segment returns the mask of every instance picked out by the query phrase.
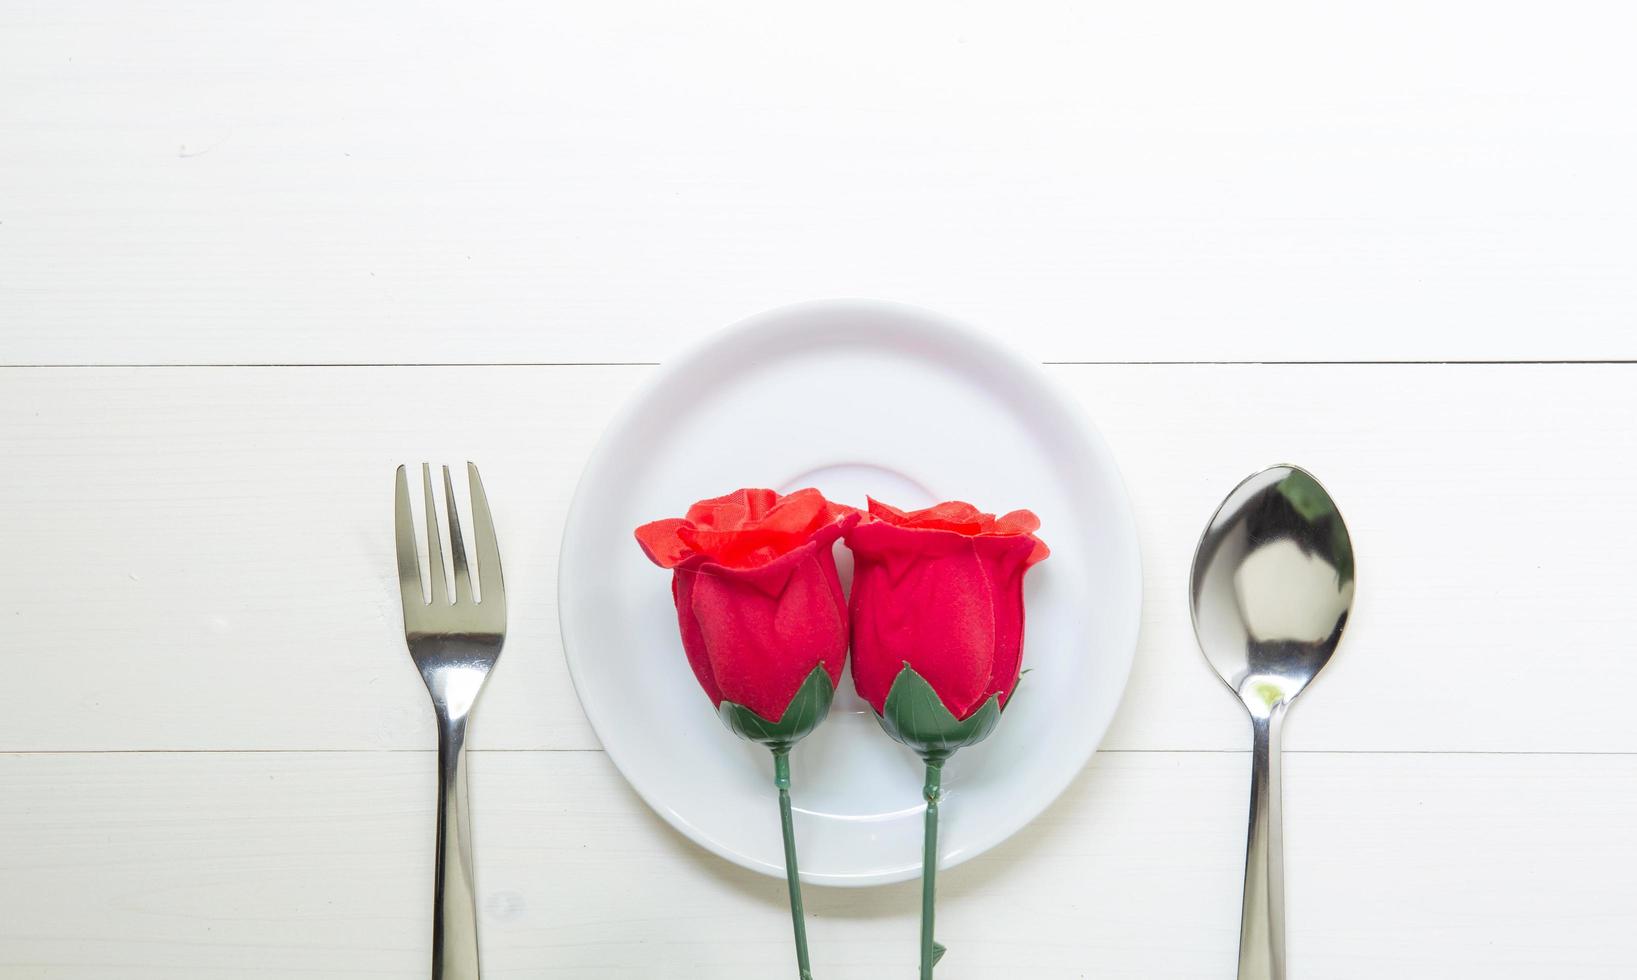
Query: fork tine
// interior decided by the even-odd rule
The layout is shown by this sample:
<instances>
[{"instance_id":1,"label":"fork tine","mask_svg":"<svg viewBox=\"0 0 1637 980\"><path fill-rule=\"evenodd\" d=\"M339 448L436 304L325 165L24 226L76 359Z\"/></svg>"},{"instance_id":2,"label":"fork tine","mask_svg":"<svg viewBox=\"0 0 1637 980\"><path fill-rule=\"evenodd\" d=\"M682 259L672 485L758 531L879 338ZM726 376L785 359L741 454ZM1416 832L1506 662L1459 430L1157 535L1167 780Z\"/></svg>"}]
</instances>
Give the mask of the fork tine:
<instances>
[{"instance_id":1,"label":"fork tine","mask_svg":"<svg viewBox=\"0 0 1637 980\"><path fill-rule=\"evenodd\" d=\"M473 603L472 583L468 568L466 551L463 541L449 467L444 464L442 471L448 515L451 554L453 565L457 603Z\"/></svg>"},{"instance_id":2,"label":"fork tine","mask_svg":"<svg viewBox=\"0 0 1637 980\"><path fill-rule=\"evenodd\" d=\"M437 509L430 474L429 464L423 462L423 483L425 503L425 519L428 541L431 594L430 602L435 605L441 605L449 602L437 516ZM452 542L452 546L458 551L458 542Z\"/></svg>"},{"instance_id":3,"label":"fork tine","mask_svg":"<svg viewBox=\"0 0 1637 980\"><path fill-rule=\"evenodd\" d=\"M504 587L499 554L492 518L476 464L468 462L469 485L473 522L474 544L477 550L476 560L484 603L495 602L504 603Z\"/></svg>"},{"instance_id":4,"label":"fork tine","mask_svg":"<svg viewBox=\"0 0 1637 980\"><path fill-rule=\"evenodd\" d=\"M396 470L395 507L395 533L398 570L400 581L402 603L406 613L411 609L425 604L421 586L413 520L405 466L401 465Z\"/></svg>"}]
</instances>

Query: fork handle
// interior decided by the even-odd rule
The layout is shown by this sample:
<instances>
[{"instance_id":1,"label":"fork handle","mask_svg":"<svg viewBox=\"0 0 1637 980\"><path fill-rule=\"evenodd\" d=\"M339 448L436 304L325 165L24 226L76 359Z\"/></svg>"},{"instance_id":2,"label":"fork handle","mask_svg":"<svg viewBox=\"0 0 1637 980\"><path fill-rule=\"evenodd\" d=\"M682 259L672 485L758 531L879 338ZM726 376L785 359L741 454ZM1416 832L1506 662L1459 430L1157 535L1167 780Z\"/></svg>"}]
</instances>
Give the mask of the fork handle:
<instances>
[{"instance_id":1,"label":"fork handle","mask_svg":"<svg viewBox=\"0 0 1637 980\"><path fill-rule=\"evenodd\" d=\"M466 718L439 717L439 777L434 890L432 980L480 980L475 891L465 759Z\"/></svg>"},{"instance_id":2,"label":"fork handle","mask_svg":"<svg viewBox=\"0 0 1637 980\"><path fill-rule=\"evenodd\" d=\"M1286 704L1280 701L1264 715L1252 713L1254 734L1251 797L1242 911L1238 980L1285 980L1284 889L1282 847L1281 768L1281 730Z\"/></svg>"}]
</instances>

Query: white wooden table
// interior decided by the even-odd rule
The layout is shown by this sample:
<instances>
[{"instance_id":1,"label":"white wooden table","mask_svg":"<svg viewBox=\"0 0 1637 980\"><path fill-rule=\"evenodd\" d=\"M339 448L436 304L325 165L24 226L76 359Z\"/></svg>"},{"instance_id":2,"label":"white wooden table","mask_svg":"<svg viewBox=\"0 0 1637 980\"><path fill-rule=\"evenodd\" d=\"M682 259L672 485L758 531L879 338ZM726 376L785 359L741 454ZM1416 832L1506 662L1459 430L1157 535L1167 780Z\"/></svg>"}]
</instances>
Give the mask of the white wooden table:
<instances>
[{"instance_id":1,"label":"white wooden table","mask_svg":"<svg viewBox=\"0 0 1637 980\"><path fill-rule=\"evenodd\" d=\"M1290 719L1286 784L1291 963L1299 978L1631 978L1637 968L1637 215L1637 15L1630 4L1353 3L669 4L54 2L0 6L0 829L0 977L19 978L424 977L431 879L433 720L401 642L389 529L389 472L403 460L480 460L503 540L513 612L508 648L474 724L472 778L486 964L491 978L768 978L791 973L783 886L695 849L645 809L599 750L566 676L553 605L560 526L581 465L610 414L675 346L748 313L795 299L856 294L924 303L1003 334L1071 387L1119 455L1138 512L1146 565L1144 633L1123 708L1096 759L1049 812L1004 846L942 877L940 978L1231 978L1247 789L1248 725L1194 648L1182 587L1195 536L1223 493L1254 467L1287 457L1313 467L1342 503L1359 548L1359 603L1342 652ZM913 975L916 896L907 886L807 893L820 980Z\"/></svg>"}]
</instances>

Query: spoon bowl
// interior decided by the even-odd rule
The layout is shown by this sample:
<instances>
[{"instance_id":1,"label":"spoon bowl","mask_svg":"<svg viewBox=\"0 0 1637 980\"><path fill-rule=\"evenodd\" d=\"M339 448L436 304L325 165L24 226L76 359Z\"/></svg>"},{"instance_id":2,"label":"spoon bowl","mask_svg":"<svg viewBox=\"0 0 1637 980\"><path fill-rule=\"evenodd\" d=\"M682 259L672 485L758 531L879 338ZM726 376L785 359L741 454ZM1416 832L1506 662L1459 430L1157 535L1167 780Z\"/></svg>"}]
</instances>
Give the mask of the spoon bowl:
<instances>
[{"instance_id":1,"label":"spoon bowl","mask_svg":"<svg viewBox=\"0 0 1637 980\"><path fill-rule=\"evenodd\" d=\"M1337 647L1351 607L1354 587L1352 546L1345 523L1330 496L1311 474L1297 466L1281 465L1262 470L1243 481L1222 503L1202 536L1192 569L1191 604L1196 637L1208 661L1253 714L1264 714L1294 699L1327 663Z\"/></svg>"}]
</instances>

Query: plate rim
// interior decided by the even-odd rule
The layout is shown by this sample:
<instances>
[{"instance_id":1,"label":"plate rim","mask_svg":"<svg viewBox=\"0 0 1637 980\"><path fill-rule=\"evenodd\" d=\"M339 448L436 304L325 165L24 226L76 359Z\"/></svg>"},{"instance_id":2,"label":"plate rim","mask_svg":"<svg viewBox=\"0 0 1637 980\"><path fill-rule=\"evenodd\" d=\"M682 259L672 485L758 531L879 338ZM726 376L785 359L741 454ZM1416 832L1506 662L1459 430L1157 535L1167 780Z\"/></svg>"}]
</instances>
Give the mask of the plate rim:
<instances>
[{"instance_id":1,"label":"plate rim","mask_svg":"<svg viewBox=\"0 0 1637 980\"><path fill-rule=\"evenodd\" d=\"M602 737L598 715L586 698L572 641L572 606L565 601L564 563L581 549L580 521L576 521L619 438L642 416L642 408L675 376L704 361L711 352L746 335L776 329L803 329L786 323L822 313L840 317L879 316L928 334L940 334L1027 375L1053 410L1068 420L1100 468L1110 474L1117 488L1115 518L1121 526L1116 538L1125 544L1118 558L1132 584L1132 599L1121 624L1122 650L1116 705L1089 743L1084 756L1048 783L1037 807L996 823L997 830L972 843L954 858L940 857L940 869L952 868L1005 842L1046 811L1093 760L1125 697L1139 642L1144 588L1140 540L1128 485L1109 444L1090 417L1038 363L986 332L939 311L913 304L868 298L835 298L810 300L773 307L707 332L669 357L626 398L602 430L579 475L567 510L558 554L556 593L559 635L575 696L603 751L630 789L670 827L697 845L739 867L782 879L785 867L759 861L705 833L650 794L631 777L626 766ZM919 864L906 869L891 869L870 874L828 875L800 869L802 883L834 887L874 887L911 880L920 874Z\"/></svg>"}]
</instances>

